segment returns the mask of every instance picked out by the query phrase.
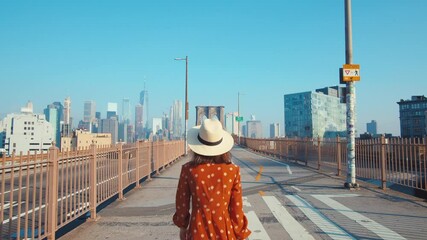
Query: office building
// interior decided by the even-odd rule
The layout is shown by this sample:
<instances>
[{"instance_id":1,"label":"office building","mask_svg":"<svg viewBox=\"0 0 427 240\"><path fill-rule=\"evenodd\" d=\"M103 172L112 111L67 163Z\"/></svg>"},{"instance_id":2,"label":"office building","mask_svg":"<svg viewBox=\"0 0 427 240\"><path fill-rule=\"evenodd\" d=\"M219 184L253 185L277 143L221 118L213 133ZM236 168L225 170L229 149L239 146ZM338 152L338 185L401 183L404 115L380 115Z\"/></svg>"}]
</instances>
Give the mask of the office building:
<instances>
[{"instance_id":1,"label":"office building","mask_svg":"<svg viewBox=\"0 0 427 240\"><path fill-rule=\"evenodd\" d=\"M63 123L61 129L61 136L71 136L72 132L72 127L71 108L71 101L70 97L66 97L68 98L65 98L63 108Z\"/></svg>"},{"instance_id":2,"label":"office building","mask_svg":"<svg viewBox=\"0 0 427 240\"><path fill-rule=\"evenodd\" d=\"M342 88L335 86L336 87L331 87L319 89L313 92L304 92L284 95L284 113L285 135L288 137L314 138L319 137L326 138L330 138L338 136L345 137L346 135L346 105L343 100L342 94L346 93Z\"/></svg>"},{"instance_id":3,"label":"office building","mask_svg":"<svg viewBox=\"0 0 427 240\"><path fill-rule=\"evenodd\" d=\"M101 119L99 129L100 127L100 133L110 133L111 135L111 144L114 144L118 142L118 122L116 118L114 117L107 119Z\"/></svg>"},{"instance_id":4,"label":"office building","mask_svg":"<svg viewBox=\"0 0 427 240\"><path fill-rule=\"evenodd\" d=\"M160 134L162 134L163 129L162 122L162 118L153 118L152 131L153 135Z\"/></svg>"},{"instance_id":5,"label":"office building","mask_svg":"<svg viewBox=\"0 0 427 240\"><path fill-rule=\"evenodd\" d=\"M97 147L105 147L111 145L112 140L111 139L111 134L109 133L91 133L87 131L81 130L76 130L71 137L62 137L61 140L61 152L69 151L73 151L77 149L88 149L93 143Z\"/></svg>"},{"instance_id":6,"label":"office building","mask_svg":"<svg viewBox=\"0 0 427 240\"><path fill-rule=\"evenodd\" d=\"M95 118L96 108L96 103L93 101L85 101L84 104L84 111L83 122L91 123L93 122Z\"/></svg>"},{"instance_id":7,"label":"office building","mask_svg":"<svg viewBox=\"0 0 427 240\"><path fill-rule=\"evenodd\" d=\"M118 121L118 110L117 103L108 103L107 108L107 119L115 117Z\"/></svg>"},{"instance_id":8,"label":"office building","mask_svg":"<svg viewBox=\"0 0 427 240\"><path fill-rule=\"evenodd\" d=\"M236 120L237 115L238 117L238 113L236 112L230 112L232 113L227 113L225 116L225 125L226 131L230 133L231 134L238 135L238 125L239 125L237 121Z\"/></svg>"},{"instance_id":9,"label":"office building","mask_svg":"<svg viewBox=\"0 0 427 240\"><path fill-rule=\"evenodd\" d=\"M374 120L370 121L372 122L366 124L367 128L367 133L369 133L373 136L377 135L377 122Z\"/></svg>"},{"instance_id":10,"label":"office building","mask_svg":"<svg viewBox=\"0 0 427 240\"><path fill-rule=\"evenodd\" d=\"M257 120L256 121L254 116L252 116L251 120L246 122L246 128L247 134L246 132L246 137L251 138L261 138L263 137L262 126L261 121Z\"/></svg>"},{"instance_id":11,"label":"office building","mask_svg":"<svg viewBox=\"0 0 427 240\"><path fill-rule=\"evenodd\" d=\"M211 118L215 116L221 123L225 131L224 113L224 106L196 106L196 126L201 124L204 118Z\"/></svg>"},{"instance_id":12,"label":"office building","mask_svg":"<svg viewBox=\"0 0 427 240\"><path fill-rule=\"evenodd\" d=\"M145 139L144 132L143 112L143 104L142 106L139 102L135 107L135 137L137 140L140 139Z\"/></svg>"},{"instance_id":13,"label":"office building","mask_svg":"<svg viewBox=\"0 0 427 240\"><path fill-rule=\"evenodd\" d=\"M122 104L122 122L127 123L125 124L130 124L131 115L130 104L130 100L128 98L124 98Z\"/></svg>"},{"instance_id":14,"label":"office building","mask_svg":"<svg viewBox=\"0 0 427 240\"><path fill-rule=\"evenodd\" d=\"M44 112L46 120L52 124L52 131L54 132L55 136L55 145L60 148L61 134L61 117L63 112L63 108L61 103L56 102L56 104L49 104L44 110Z\"/></svg>"},{"instance_id":15,"label":"office building","mask_svg":"<svg viewBox=\"0 0 427 240\"><path fill-rule=\"evenodd\" d=\"M280 124L278 123L273 123L271 124L270 125L270 138L275 138L280 137Z\"/></svg>"},{"instance_id":16,"label":"office building","mask_svg":"<svg viewBox=\"0 0 427 240\"><path fill-rule=\"evenodd\" d=\"M29 150L31 154L36 152L40 153L40 151L47 151L55 140L55 133L52 124L47 121L44 114L34 114L33 111L32 103L28 102L26 106L21 109L21 113L19 114L12 113L7 115L0 123L0 133L1 131L0 146L1 151L7 155L11 155L14 151L17 155L21 153L26 154Z\"/></svg>"},{"instance_id":17,"label":"office building","mask_svg":"<svg viewBox=\"0 0 427 240\"><path fill-rule=\"evenodd\" d=\"M120 142L129 142L128 139L128 125L124 122L122 122L118 124L118 138Z\"/></svg>"},{"instance_id":18,"label":"office building","mask_svg":"<svg viewBox=\"0 0 427 240\"><path fill-rule=\"evenodd\" d=\"M179 100L174 100L172 106L170 116L171 126L170 133L173 138L177 139L182 138L183 134L182 125L182 112L183 114L182 106L182 102Z\"/></svg>"},{"instance_id":19,"label":"office building","mask_svg":"<svg viewBox=\"0 0 427 240\"><path fill-rule=\"evenodd\" d=\"M424 96L412 96L410 100L401 100L397 103L399 106L400 123L401 137L407 138L412 137L422 137L426 136L426 131L427 133L426 126L427 126L426 121L426 116L425 112L427 111L427 98Z\"/></svg>"}]
</instances>

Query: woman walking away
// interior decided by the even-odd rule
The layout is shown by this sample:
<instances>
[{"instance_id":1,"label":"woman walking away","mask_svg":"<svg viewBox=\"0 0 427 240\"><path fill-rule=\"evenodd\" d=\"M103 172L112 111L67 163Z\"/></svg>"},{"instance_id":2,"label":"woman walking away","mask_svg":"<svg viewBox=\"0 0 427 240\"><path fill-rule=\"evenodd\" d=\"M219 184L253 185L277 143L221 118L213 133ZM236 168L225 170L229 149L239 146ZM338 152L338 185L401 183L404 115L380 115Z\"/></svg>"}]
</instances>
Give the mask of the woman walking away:
<instances>
[{"instance_id":1,"label":"woman walking away","mask_svg":"<svg viewBox=\"0 0 427 240\"><path fill-rule=\"evenodd\" d=\"M194 152L194 156L192 160L182 166L176 197L176 212L173 217L174 224L180 228L180 240L217 239L237 240L247 238L251 232L247 227L248 223L243 211L242 200L242 190L240 178L240 170L239 166L232 164L230 151L234 144L233 139L230 134L223 130L222 125L217 119L205 119L202 124L189 130L187 139L189 148Z\"/></svg>"}]
</instances>

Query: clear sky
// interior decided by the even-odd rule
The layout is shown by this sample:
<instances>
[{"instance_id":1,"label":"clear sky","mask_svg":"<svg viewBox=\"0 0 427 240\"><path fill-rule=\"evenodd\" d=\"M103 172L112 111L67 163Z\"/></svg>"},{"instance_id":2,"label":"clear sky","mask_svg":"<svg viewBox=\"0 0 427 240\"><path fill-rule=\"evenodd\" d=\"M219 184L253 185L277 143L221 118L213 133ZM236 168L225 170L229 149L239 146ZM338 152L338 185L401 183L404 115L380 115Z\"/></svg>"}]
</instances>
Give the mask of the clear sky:
<instances>
[{"instance_id":1,"label":"clear sky","mask_svg":"<svg viewBox=\"0 0 427 240\"><path fill-rule=\"evenodd\" d=\"M268 136L267 128L270 123L279 122L283 126L283 94L308 91L338 84L338 70L345 62L344 17L344 0L329 0L225 1L221 0L209 1L105 1L76 0L72 1L18 1L0 0L0 116L18 111L29 99L33 102L36 112L41 113L49 103L71 97L73 118L78 121L82 118L84 100L94 100L105 118L108 102L118 102L120 109L122 98L130 98L133 107L136 103L145 81L149 95L150 117L159 117L168 110L174 99L184 99L185 81L185 62L172 59L189 55L189 82L190 126L194 126L196 105L224 105L226 112L237 111L237 92L245 93L240 98L241 112L246 121L252 113L264 126L264 136ZM422 0L352 0L354 62L361 65L361 81L357 83L357 127L359 133L366 132L366 122L376 120L380 131L400 135L398 101L416 95L427 95L427 80L425 71L427 67L427 0Z\"/></svg>"}]
</instances>

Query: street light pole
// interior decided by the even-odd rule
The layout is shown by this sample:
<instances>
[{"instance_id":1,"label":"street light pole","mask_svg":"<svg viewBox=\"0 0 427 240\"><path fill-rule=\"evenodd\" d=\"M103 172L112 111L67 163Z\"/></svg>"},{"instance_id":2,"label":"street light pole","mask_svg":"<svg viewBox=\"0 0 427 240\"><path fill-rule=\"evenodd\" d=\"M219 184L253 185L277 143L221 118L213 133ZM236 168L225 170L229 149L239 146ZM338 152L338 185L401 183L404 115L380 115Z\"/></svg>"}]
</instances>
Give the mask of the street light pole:
<instances>
[{"instance_id":1,"label":"street light pole","mask_svg":"<svg viewBox=\"0 0 427 240\"><path fill-rule=\"evenodd\" d=\"M353 81L351 81L346 84L347 91L346 95L347 115L347 169L347 180L344 186L349 189L358 188L358 184L356 183L355 150L355 111L356 93L356 89ZM353 64L352 34L352 28L351 5L351 0L345 0L345 29L346 51L346 64Z\"/></svg>"},{"instance_id":2,"label":"street light pole","mask_svg":"<svg viewBox=\"0 0 427 240\"><path fill-rule=\"evenodd\" d=\"M185 144L184 148L185 150L185 154L186 156L188 152L187 143L187 138L188 120L189 111L188 108L189 107L188 100L188 56L184 57L186 58L175 58L175 60L185 60L186 64L186 68L185 87L185 130L184 128L185 136L184 134Z\"/></svg>"}]
</instances>

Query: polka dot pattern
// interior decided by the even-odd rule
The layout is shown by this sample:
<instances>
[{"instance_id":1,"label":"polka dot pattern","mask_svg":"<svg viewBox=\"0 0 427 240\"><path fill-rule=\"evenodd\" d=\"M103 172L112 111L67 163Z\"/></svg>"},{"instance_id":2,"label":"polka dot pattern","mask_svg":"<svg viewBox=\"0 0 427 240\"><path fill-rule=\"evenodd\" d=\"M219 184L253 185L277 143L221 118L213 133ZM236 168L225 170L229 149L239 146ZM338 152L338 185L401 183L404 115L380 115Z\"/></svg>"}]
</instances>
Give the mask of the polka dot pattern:
<instances>
[{"instance_id":1,"label":"polka dot pattern","mask_svg":"<svg viewBox=\"0 0 427 240\"><path fill-rule=\"evenodd\" d=\"M176 212L173 217L174 224L181 228L189 228L187 239L246 239L251 233L247 227L248 223L242 207L242 192L240 178L240 170L239 166L232 164L201 164L197 166L192 166L188 163L182 167L176 195Z\"/></svg>"}]
</instances>

